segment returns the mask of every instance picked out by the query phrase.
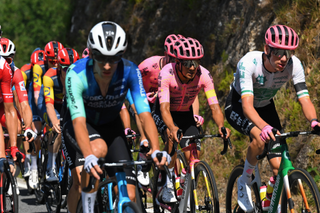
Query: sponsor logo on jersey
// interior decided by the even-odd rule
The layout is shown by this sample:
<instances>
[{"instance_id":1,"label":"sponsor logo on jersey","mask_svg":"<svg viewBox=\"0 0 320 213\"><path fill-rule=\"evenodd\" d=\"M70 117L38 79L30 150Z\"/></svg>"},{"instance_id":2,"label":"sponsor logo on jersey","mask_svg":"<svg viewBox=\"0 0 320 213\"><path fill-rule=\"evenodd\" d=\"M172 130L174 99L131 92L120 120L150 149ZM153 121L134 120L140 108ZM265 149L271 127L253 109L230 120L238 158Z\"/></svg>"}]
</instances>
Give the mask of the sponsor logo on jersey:
<instances>
[{"instance_id":1,"label":"sponsor logo on jersey","mask_svg":"<svg viewBox=\"0 0 320 213\"><path fill-rule=\"evenodd\" d=\"M143 85L143 83L141 73L139 69L136 69L137 74L139 83L140 94L143 98L144 97L146 96L145 91Z\"/></svg>"},{"instance_id":2,"label":"sponsor logo on jersey","mask_svg":"<svg viewBox=\"0 0 320 213\"><path fill-rule=\"evenodd\" d=\"M19 82L20 90L22 91L26 91L25 84L24 86L24 81L20 81L22 82Z\"/></svg>"},{"instance_id":3,"label":"sponsor logo on jersey","mask_svg":"<svg viewBox=\"0 0 320 213\"><path fill-rule=\"evenodd\" d=\"M71 77L68 77L67 82L67 92L68 90L67 94L68 94L71 101L72 106L71 107L75 109L79 109L78 108L75 104L76 103L75 100L71 87Z\"/></svg>"},{"instance_id":4,"label":"sponsor logo on jersey","mask_svg":"<svg viewBox=\"0 0 320 213\"><path fill-rule=\"evenodd\" d=\"M50 87L45 86L44 91L44 95L46 96L50 96Z\"/></svg>"}]
</instances>

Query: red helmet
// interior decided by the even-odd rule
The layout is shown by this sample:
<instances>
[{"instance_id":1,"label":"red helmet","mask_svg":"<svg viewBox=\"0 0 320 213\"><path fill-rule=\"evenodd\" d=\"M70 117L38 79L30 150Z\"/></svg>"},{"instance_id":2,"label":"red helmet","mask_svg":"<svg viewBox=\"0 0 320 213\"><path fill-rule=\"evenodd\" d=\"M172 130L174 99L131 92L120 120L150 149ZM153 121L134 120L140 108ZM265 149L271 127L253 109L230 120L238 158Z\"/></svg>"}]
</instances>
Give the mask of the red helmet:
<instances>
[{"instance_id":1,"label":"red helmet","mask_svg":"<svg viewBox=\"0 0 320 213\"><path fill-rule=\"evenodd\" d=\"M189 60L200 59L204 56L204 51L202 46L198 40L191 38L182 38L175 42L173 49L174 54L177 59Z\"/></svg>"},{"instance_id":2,"label":"red helmet","mask_svg":"<svg viewBox=\"0 0 320 213\"><path fill-rule=\"evenodd\" d=\"M15 55L16 50L15 47L14 43L10 40L6 38L0 38L0 55L4 57L12 56Z\"/></svg>"},{"instance_id":3,"label":"red helmet","mask_svg":"<svg viewBox=\"0 0 320 213\"><path fill-rule=\"evenodd\" d=\"M175 56L173 52L173 46L177 40L178 41L180 38L184 38L184 36L180 35L170 34L170 35L166 37L164 45L164 49L167 54L172 57L176 57Z\"/></svg>"},{"instance_id":4,"label":"red helmet","mask_svg":"<svg viewBox=\"0 0 320 213\"><path fill-rule=\"evenodd\" d=\"M33 52L31 56L31 60L30 60L32 65L36 64L39 61L45 61L46 57L46 55L44 51L45 50L37 50Z\"/></svg>"},{"instance_id":5,"label":"red helmet","mask_svg":"<svg viewBox=\"0 0 320 213\"><path fill-rule=\"evenodd\" d=\"M291 28L287 26L283 25L274 25L276 26L271 26L266 32L265 36L265 40L266 44L270 46L270 47L282 49L293 50L297 48L299 43L299 38L295 31Z\"/></svg>"},{"instance_id":6,"label":"red helmet","mask_svg":"<svg viewBox=\"0 0 320 213\"><path fill-rule=\"evenodd\" d=\"M58 53L58 61L60 65L65 66L69 66L78 60L79 60L79 57L78 52L71 48L62 48Z\"/></svg>"},{"instance_id":7,"label":"red helmet","mask_svg":"<svg viewBox=\"0 0 320 213\"><path fill-rule=\"evenodd\" d=\"M56 58L58 55L59 50L63 49L64 48L62 44L60 42L54 41L50 41L50 42L46 44L45 49L45 53L48 58L50 57L51 58Z\"/></svg>"}]
</instances>

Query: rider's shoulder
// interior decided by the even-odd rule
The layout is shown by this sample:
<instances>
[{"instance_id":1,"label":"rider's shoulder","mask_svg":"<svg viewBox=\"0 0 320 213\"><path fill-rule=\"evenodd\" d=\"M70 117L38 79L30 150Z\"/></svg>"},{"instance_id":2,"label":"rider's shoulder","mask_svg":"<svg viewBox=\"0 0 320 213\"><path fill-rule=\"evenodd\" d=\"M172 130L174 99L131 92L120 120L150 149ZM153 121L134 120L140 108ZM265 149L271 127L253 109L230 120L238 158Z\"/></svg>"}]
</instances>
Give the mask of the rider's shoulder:
<instances>
[{"instance_id":1,"label":"rider's shoulder","mask_svg":"<svg viewBox=\"0 0 320 213\"><path fill-rule=\"evenodd\" d=\"M139 64L139 69L141 65L141 67L146 67L151 66L156 63L159 63L159 60L164 56L152 56L148 58L143 61Z\"/></svg>"},{"instance_id":2,"label":"rider's shoulder","mask_svg":"<svg viewBox=\"0 0 320 213\"><path fill-rule=\"evenodd\" d=\"M26 64L21 67L21 71L23 72L31 69L32 68L32 64L31 63L27 63L29 64Z\"/></svg>"},{"instance_id":3,"label":"rider's shoulder","mask_svg":"<svg viewBox=\"0 0 320 213\"><path fill-rule=\"evenodd\" d=\"M54 68L51 68L46 72L44 76L52 77L56 75L57 75L57 68L53 67Z\"/></svg>"},{"instance_id":4,"label":"rider's shoulder","mask_svg":"<svg viewBox=\"0 0 320 213\"><path fill-rule=\"evenodd\" d=\"M76 62L71 65L70 65L68 73L70 73L70 71L74 71L77 75L78 74L84 71L85 70L92 70L93 68L93 60L88 57L87 57L76 61Z\"/></svg>"}]
</instances>

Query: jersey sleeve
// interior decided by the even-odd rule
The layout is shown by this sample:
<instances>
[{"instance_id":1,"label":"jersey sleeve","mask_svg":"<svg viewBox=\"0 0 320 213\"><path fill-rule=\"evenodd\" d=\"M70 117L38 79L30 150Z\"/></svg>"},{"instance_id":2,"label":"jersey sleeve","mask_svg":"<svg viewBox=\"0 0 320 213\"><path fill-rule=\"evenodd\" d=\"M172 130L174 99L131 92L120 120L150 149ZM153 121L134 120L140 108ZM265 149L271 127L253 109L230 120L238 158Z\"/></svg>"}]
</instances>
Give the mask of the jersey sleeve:
<instances>
[{"instance_id":1,"label":"jersey sleeve","mask_svg":"<svg viewBox=\"0 0 320 213\"><path fill-rule=\"evenodd\" d=\"M134 103L131 93L130 88L127 93L126 98L130 104L130 105Z\"/></svg>"},{"instance_id":2,"label":"jersey sleeve","mask_svg":"<svg viewBox=\"0 0 320 213\"><path fill-rule=\"evenodd\" d=\"M13 79L14 85L12 90L16 90L19 100L20 103L25 102L23 101L28 101L28 96L25 85L21 70L20 69L16 69L18 70L15 70Z\"/></svg>"},{"instance_id":3,"label":"jersey sleeve","mask_svg":"<svg viewBox=\"0 0 320 213\"><path fill-rule=\"evenodd\" d=\"M82 94L85 88L81 80L74 70L69 70L66 76L65 84L66 86L66 94L68 107L70 111L71 119L73 120L76 118L81 117L85 117L86 119L86 116L83 99Z\"/></svg>"},{"instance_id":4,"label":"jersey sleeve","mask_svg":"<svg viewBox=\"0 0 320 213\"><path fill-rule=\"evenodd\" d=\"M252 96L254 95L253 86L253 82L252 77L253 73L252 72L254 69L254 67L249 64L244 64L243 59L244 57L238 62L237 67L237 72L239 72L239 77L241 92L241 98L247 97L248 96Z\"/></svg>"},{"instance_id":5,"label":"jersey sleeve","mask_svg":"<svg viewBox=\"0 0 320 213\"><path fill-rule=\"evenodd\" d=\"M27 77L26 73L21 71L21 72L25 85L27 84Z\"/></svg>"},{"instance_id":6,"label":"jersey sleeve","mask_svg":"<svg viewBox=\"0 0 320 213\"><path fill-rule=\"evenodd\" d=\"M43 87L45 99L45 103L47 104L49 103L54 105L54 88L53 90L54 83L51 77L44 75L43 80L43 86L45 87Z\"/></svg>"},{"instance_id":7,"label":"jersey sleeve","mask_svg":"<svg viewBox=\"0 0 320 213\"><path fill-rule=\"evenodd\" d=\"M305 80L305 76L303 67L300 60L297 58L296 57L292 57L294 67L293 68L293 81L296 92L298 99L305 97L309 97L309 95Z\"/></svg>"},{"instance_id":8,"label":"jersey sleeve","mask_svg":"<svg viewBox=\"0 0 320 213\"><path fill-rule=\"evenodd\" d=\"M43 73L42 68L37 64L36 63L33 67L33 88L35 92L39 92L41 88L42 84L42 78L41 78Z\"/></svg>"},{"instance_id":9,"label":"jersey sleeve","mask_svg":"<svg viewBox=\"0 0 320 213\"><path fill-rule=\"evenodd\" d=\"M138 114L145 112L151 112L150 109L145 90L143 86L143 83L141 73L137 66L134 64L132 64L129 75L129 80L128 82L130 91L132 96L133 102L135 104L136 110ZM132 103L129 104L132 105Z\"/></svg>"},{"instance_id":10,"label":"jersey sleeve","mask_svg":"<svg viewBox=\"0 0 320 213\"><path fill-rule=\"evenodd\" d=\"M12 71L9 65L10 64L5 63L2 75L2 78L0 84L1 89L4 103L12 103L13 101L12 85Z\"/></svg>"},{"instance_id":11,"label":"jersey sleeve","mask_svg":"<svg viewBox=\"0 0 320 213\"><path fill-rule=\"evenodd\" d=\"M165 66L160 72L158 78L158 92L159 102L160 104L166 102L170 103L170 81L172 76L171 74L167 74L169 73L166 68Z\"/></svg>"},{"instance_id":12,"label":"jersey sleeve","mask_svg":"<svg viewBox=\"0 0 320 213\"><path fill-rule=\"evenodd\" d=\"M213 79L212 76L208 70L204 70L203 73L203 75L201 75L202 83L203 81L204 91L209 105L215 104L219 104L214 87Z\"/></svg>"}]
</instances>

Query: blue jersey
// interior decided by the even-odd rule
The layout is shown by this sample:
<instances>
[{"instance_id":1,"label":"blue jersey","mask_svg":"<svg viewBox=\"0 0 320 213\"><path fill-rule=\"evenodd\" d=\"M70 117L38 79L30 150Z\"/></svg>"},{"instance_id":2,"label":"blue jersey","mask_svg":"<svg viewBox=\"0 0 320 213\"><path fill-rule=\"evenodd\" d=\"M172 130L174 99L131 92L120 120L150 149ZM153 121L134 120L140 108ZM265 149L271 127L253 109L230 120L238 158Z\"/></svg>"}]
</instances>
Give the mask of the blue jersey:
<instances>
[{"instance_id":1,"label":"blue jersey","mask_svg":"<svg viewBox=\"0 0 320 213\"><path fill-rule=\"evenodd\" d=\"M88 123L96 125L100 125L109 123L113 121L118 117L129 88L130 89L132 97L130 104L135 104L138 115L143 112L150 112L150 108L148 103L143 85L141 73L137 66L129 60L123 59L118 63L117 69L113 75L108 88L108 91L105 97L102 96L99 86L95 79L93 71L93 60L88 57L77 61L69 67L66 78L66 94L68 106L72 120L78 117L85 117Z\"/></svg>"}]
</instances>

